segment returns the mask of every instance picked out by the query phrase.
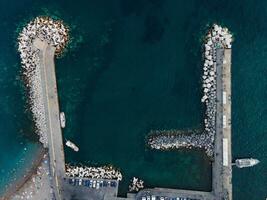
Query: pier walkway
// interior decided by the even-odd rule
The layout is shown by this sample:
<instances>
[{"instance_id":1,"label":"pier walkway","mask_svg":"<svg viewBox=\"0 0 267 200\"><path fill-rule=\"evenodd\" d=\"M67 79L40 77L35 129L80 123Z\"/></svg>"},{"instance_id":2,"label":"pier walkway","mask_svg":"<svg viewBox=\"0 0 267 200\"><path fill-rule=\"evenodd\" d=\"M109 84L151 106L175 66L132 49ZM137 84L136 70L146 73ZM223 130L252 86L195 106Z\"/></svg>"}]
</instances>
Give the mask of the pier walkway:
<instances>
[{"instance_id":1,"label":"pier walkway","mask_svg":"<svg viewBox=\"0 0 267 200\"><path fill-rule=\"evenodd\" d=\"M47 133L48 145L50 161L50 170L52 178L54 194L56 199L62 199L62 180L65 175L65 161L61 129L60 125L59 114L59 108L58 99L56 78L55 71L54 57L55 53L55 48L51 46L37 38L36 38L34 42L34 46L40 50L38 54L39 58L40 71L41 77L41 82L42 90L44 98L45 114L47 129Z\"/></svg>"},{"instance_id":2,"label":"pier walkway","mask_svg":"<svg viewBox=\"0 0 267 200\"><path fill-rule=\"evenodd\" d=\"M212 168L212 188L216 199L227 199L232 200L232 168L231 164L232 160L231 147L231 49L217 49L216 55L217 79L217 101L216 124L215 144L214 149L214 160Z\"/></svg>"},{"instance_id":3,"label":"pier walkway","mask_svg":"<svg viewBox=\"0 0 267 200\"><path fill-rule=\"evenodd\" d=\"M53 187L54 199L59 200L68 200L72 199L87 200L102 200L117 197L118 189L119 182L115 180L105 180L95 179L96 183L100 183L101 181L105 181L109 183L115 183L111 186L95 188L88 187L88 185L83 185L90 180L94 179L80 178L75 178L66 177L65 172L65 160L62 133L60 124L58 96L57 89L56 77L54 60L55 52L55 48L45 42L40 40L41 39L36 38L33 43L34 47L40 50L38 53L41 78L41 85L44 98L45 114L47 129L48 148L50 164L50 171L52 179L52 183ZM75 184L71 183L70 185L70 180L75 180Z\"/></svg>"}]
</instances>

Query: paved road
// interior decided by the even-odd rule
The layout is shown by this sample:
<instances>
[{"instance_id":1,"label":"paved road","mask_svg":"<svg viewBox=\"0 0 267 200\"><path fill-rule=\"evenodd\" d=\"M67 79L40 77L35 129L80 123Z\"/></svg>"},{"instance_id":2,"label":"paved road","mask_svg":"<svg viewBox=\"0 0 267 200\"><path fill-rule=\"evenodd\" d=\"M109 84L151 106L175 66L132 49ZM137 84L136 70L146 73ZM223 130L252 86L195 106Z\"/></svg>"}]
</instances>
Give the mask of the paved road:
<instances>
[{"instance_id":1,"label":"paved road","mask_svg":"<svg viewBox=\"0 0 267 200\"><path fill-rule=\"evenodd\" d=\"M62 180L65 175L65 160L63 146L62 135L59 118L59 110L57 90L57 85L56 81L54 60L55 48L42 41L37 38L34 42L34 46L40 50L39 54L40 62L40 67L42 90L44 95L45 113L46 120L47 126L47 132L49 153L50 161L50 168L51 174L53 178L53 183L55 195L55 199L62 199Z\"/></svg>"}]
</instances>

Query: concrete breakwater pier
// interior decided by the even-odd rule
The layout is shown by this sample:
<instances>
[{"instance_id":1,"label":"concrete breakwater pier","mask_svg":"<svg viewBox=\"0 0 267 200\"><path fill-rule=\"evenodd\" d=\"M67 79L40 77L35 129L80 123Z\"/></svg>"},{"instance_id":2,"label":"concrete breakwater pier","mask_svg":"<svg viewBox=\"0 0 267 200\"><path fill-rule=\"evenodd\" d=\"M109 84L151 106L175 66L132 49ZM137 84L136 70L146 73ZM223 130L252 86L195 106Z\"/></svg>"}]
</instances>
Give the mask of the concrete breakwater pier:
<instances>
[{"instance_id":1,"label":"concrete breakwater pier","mask_svg":"<svg viewBox=\"0 0 267 200\"><path fill-rule=\"evenodd\" d=\"M205 39L204 52L203 77L202 78L203 96L201 100L205 105L206 109L205 113L204 126L204 130L201 132L188 132L177 130L152 130L149 135L148 140L148 145L153 149L166 150L170 149L189 148L187 149L196 148L200 148L204 149L206 153L209 157L213 157L214 141L216 129L216 115L217 109L216 105L217 95L216 97L217 89L217 82L216 80L218 67L217 64L217 59L222 59L221 56L223 55L217 55L218 49L231 49L232 36L229 32L227 28L223 28L215 24L214 24L208 33Z\"/></svg>"},{"instance_id":2,"label":"concrete breakwater pier","mask_svg":"<svg viewBox=\"0 0 267 200\"><path fill-rule=\"evenodd\" d=\"M61 199L62 195L62 179L65 175L65 162L62 135L59 118L59 109L57 88L55 72L54 56L60 54L63 50L68 40L68 29L64 26L62 21L56 21L46 17L38 17L32 21L25 27L23 29L18 38L19 44L18 51L19 49L23 69L23 73L26 78L28 89L29 89L30 109L32 111L37 133L43 146L49 150L49 157L50 163L49 167L52 183L54 189L53 193L56 199Z\"/></svg>"},{"instance_id":3,"label":"concrete breakwater pier","mask_svg":"<svg viewBox=\"0 0 267 200\"><path fill-rule=\"evenodd\" d=\"M108 166L94 168L87 167L83 168L67 165L67 173L65 166L64 148L60 123L58 95L54 61L54 57L61 54L65 47L68 41L68 28L64 25L62 21L52 19L48 17L37 17L23 28L18 38L18 49L20 53L21 61L22 66L27 88L29 92L29 97L30 109L33 115L33 119L35 123L36 132L39 136L39 139L45 148L48 148L49 162L49 169L50 173L47 174L49 180L51 180L51 194L45 194L48 188L43 188L43 197L47 199L71 199L72 194L78 194L83 200L85 196L92 196L92 199L98 199L106 193L110 195L116 196L118 185L117 181L110 180L112 187L104 188L102 193L98 191L93 190L94 195L90 195L92 191L79 187L75 187L67 181L77 177L80 184L90 178L101 179L99 178L121 180L122 176L120 172L112 167ZM30 190L29 194L34 194ZM24 196L20 196L23 200ZM28 199L29 195L25 197Z\"/></svg>"},{"instance_id":4,"label":"concrete breakwater pier","mask_svg":"<svg viewBox=\"0 0 267 200\"><path fill-rule=\"evenodd\" d=\"M142 191L138 193L139 200L144 196L169 196L167 197L179 196L185 198L213 200L225 199L232 200L232 170L231 163L232 159L231 148L231 48L232 36L227 29L214 24L207 34L205 41L203 75L203 96L201 100L206 105L206 116L204 120L205 127L203 132L197 133L185 134L184 132L177 130L152 131L155 135L152 134L148 139L148 144L152 148L162 150L185 148L200 148L212 150L213 159L212 166L212 192L206 192L186 190L170 190L162 188L157 188L150 190ZM207 155L210 156L209 151L206 151Z\"/></svg>"},{"instance_id":5,"label":"concrete breakwater pier","mask_svg":"<svg viewBox=\"0 0 267 200\"><path fill-rule=\"evenodd\" d=\"M47 63L43 63L39 56L44 56L51 52L52 58L52 62L53 60L54 54L59 55L63 50L65 46L68 41L68 28L60 21L55 21L50 18L46 17L37 17L25 26L22 31L19 35L18 40L18 50L20 53L21 62L23 70L22 72L25 78L26 82L26 86L29 93L29 97L30 109L33 115L33 119L35 123L36 132L39 136L40 140L44 147L48 147L47 128L46 113L44 93L45 91L42 84L41 71L42 70L41 65ZM47 44L34 40L38 37L40 41L45 41ZM51 47L48 51L40 52L46 49ZM37 43L34 46L34 41Z\"/></svg>"}]
</instances>

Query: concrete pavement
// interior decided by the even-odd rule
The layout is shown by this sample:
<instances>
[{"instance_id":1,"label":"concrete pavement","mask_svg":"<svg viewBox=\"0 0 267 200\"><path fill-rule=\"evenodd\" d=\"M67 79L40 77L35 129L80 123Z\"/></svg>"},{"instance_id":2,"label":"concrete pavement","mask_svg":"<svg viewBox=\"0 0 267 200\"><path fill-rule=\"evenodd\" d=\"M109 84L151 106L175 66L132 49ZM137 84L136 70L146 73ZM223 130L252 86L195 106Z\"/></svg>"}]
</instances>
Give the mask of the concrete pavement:
<instances>
[{"instance_id":1,"label":"concrete pavement","mask_svg":"<svg viewBox=\"0 0 267 200\"><path fill-rule=\"evenodd\" d=\"M212 189L213 193L217 199L227 199L232 200L232 168L231 163L232 159L231 152L231 49L217 49L216 54L216 63L217 73L216 71L217 79L216 77L217 85L217 98L216 125L216 129L214 149L214 161L212 167Z\"/></svg>"},{"instance_id":2,"label":"concrete pavement","mask_svg":"<svg viewBox=\"0 0 267 200\"><path fill-rule=\"evenodd\" d=\"M164 197L166 199L182 198L188 198L196 200L214 200L214 197L212 193L208 192L199 191L191 190L172 189L162 188L154 188L152 189L146 189L139 192L136 197L136 200L142 200L142 197L147 197L149 196L151 200L152 195L153 196L157 198L155 199L160 199L160 197Z\"/></svg>"},{"instance_id":3,"label":"concrete pavement","mask_svg":"<svg viewBox=\"0 0 267 200\"><path fill-rule=\"evenodd\" d=\"M34 46L40 50L38 54L39 58L39 64L40 68L42 89L44 98L45 109L45 113L47 128L48 147L49 151L51 176L53 177L53 186L56 199L62 199L62 180L65 175L65 161L63 145L62 134L60 125L59 114L59 106L58 101L57 86L55 72L55 66L54 62L55 48L49 45L45 42L40 40L41 39L36 38L34 42Z\"/></svg>"}]
</instances>

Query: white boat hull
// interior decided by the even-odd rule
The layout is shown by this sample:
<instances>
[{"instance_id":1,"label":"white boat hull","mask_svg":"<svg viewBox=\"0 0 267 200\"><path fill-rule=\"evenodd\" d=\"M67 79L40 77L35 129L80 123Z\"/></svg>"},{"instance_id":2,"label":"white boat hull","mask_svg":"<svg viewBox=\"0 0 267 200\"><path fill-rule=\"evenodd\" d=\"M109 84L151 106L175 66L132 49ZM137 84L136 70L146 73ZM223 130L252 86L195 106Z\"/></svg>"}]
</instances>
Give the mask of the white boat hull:
<instances>
[{"instance_id":1,"label":"white boat hull","mask_svg":"<svg viewBox=\"0 0 267 200\"><path fill-rule=\"evenodd\" d=\"M79 148L72 142L68 140L67 139L66 146L67 146L74 150L74 151L78 152L79 150Z\"/></svg>"},{"instance_id":2,"label":"white boat hull","mask_svg":"<svg viewBox=\"0 0 267 200\"><path fill-rule=\"evenodd\" d=\"M260 161L256 159L250 158L246 158L248 159L238 159L235 161L235 165L239 168L251 167L257 165Z\"/></svg>"},{"instance_id":3,"label":"white boat hull","mask_svg":"<svg viewBox=\"0 0 267 200\"><path fill-rule=\"evenodd\" d=\"M65 116L64 112L61 112L60 115L60 122L61 128L65 128L66 123Z\"/></svg>"}]
</instances>

